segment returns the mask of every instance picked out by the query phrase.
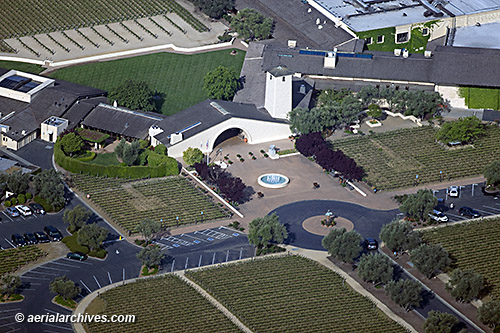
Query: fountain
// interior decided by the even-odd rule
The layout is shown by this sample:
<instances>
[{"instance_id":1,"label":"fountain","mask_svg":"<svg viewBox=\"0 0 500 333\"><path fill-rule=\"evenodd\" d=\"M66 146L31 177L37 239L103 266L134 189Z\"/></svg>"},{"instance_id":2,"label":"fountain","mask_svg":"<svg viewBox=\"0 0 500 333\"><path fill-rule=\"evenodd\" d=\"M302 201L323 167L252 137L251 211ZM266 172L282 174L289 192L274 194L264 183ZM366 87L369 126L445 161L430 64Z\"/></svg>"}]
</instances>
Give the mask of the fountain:
<instances>
[{"instance_id":1,"label":"fountain","mask_svg":"<svg viewBox=\"0 0 500 333\"><path fill-rule=\"evenodd\" d=\"M289 178L280 174L271 173L267 174L259 175L258 180L258 184L261 186L268 188L282 188L288 185L289 181Z\"/></svg>"}]
</instances>

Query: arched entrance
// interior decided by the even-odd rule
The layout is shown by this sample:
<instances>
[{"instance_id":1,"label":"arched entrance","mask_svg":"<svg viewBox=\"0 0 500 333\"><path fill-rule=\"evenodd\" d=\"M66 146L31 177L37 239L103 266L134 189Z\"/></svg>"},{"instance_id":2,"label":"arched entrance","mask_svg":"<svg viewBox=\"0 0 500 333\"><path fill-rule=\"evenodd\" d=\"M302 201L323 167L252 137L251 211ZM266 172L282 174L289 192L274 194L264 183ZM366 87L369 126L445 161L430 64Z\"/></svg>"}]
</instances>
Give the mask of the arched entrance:
<instances>
[{"instance_id":1,"label":"arched entrance","mask_svg":"<svg viewBox=\"0 0 500 333\"><path fill-rule=\"evenodd\" d=\"M214 142L213 147L214 149L222 143L230 139L241 142L245 142L245 143L250 141L250 139L247 133L243 130L239 128L230 128L223 131L223 132L219 134Z\"/></svg>"}]
</instances>

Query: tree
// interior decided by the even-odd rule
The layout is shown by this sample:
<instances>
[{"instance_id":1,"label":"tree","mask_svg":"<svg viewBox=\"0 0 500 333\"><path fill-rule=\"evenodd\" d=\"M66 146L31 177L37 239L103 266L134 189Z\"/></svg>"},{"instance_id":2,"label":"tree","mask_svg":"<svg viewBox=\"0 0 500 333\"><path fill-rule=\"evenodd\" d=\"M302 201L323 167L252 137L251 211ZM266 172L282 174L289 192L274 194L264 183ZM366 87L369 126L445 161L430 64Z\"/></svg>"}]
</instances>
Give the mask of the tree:
<instances>
[{"instance_id":1,"label":"tree","mask_svg":"<svg viewBox=\"0 0 500 333\"><path fill-rule=\"evenodd\" d=\"M28 173L24 173L20 170L16 171L11 174L7 176L6 184L8 189L12 192L16 194L19 194L25 192L29 187L29 182L30 174Z\"/></svg>"},{"instance_id":2,"label":"tree","mask_svg":"<svg viewBox=\"0 0 500 333\"><path fill-rule=\"evenodd\" d=\"M450 279L447 285L447 289L449 290L451 295L456 299L463 302L469 302L478 296L480 292L484 286L484 280L481 274L477 273L472 269L463 270L459 269L455 269L450 275Z\"/></svg>"},{"instance_id":3,"label":"tree","mask_svg":"<svg viewBox=\"0 0 500 333\"><path fill-rule=\"evenodd\" d=\"M235 71L232 67L219 66L211 71L210 71L205 75L203 83L203 91L207 94L208 98L224 100L232 100L234 96L240 87L239 78Z\"/></svg>"},{"instance_id":4,"label":"tree","mask_svg":"<svg viewBox=\"0 0 500 333\"><path fill-rule=\"evenodd\" d=\"M382 110L379 105L375 104L370 104L368 107L367 115L370 117L374 118L378 118L382 116Z\"/></svg>"},{"instance_id":5,"label":"tree","mask_svg":"<svg viewBox=\"0 0 500 333\"><path fill-rule=\"evenodd\" d=\"M134 165L137 161L140 151L140 143L137 139L130 144L126 144L123 146L122 155L121 157L123 162L127 164L129 166Z\"/></svg>"},{"instance_id":6,"label":"tree","mask_svg":"<svg viewBox=\"0 0 500 333\"><path fill-rule=\"evenodd\" d=\"M218 19L222 17L225 13L232 10L234 6L234 0L191 0L195 6L199 8L205 14L212 18Z\"/></svg>"},{"instance_id":7,"label":"tree","mask_svg":"<svg viewBox=\"0 0 500 333\"><path fill-rule=\"evenodd\" d=\"M327 239L324 244L328 246L327 250L330 254L335 257L345 262L352 262L354 258L358 256L362 249L360 245L362 238L360 234L353 230L346 233L344 228L344 233L336 233L337 237L331 239Z\"/></svg>"},{"instance_id":8,"label":"tree","mask_svg":"<svg viewBox=\"0 0 500 333\"><path fill-rule=\"evenodd\" d=\"M124 83L116 87L109 92L108 98L110 102L116 100L119 105L122 105L130 109L134 110L151 111L155 111L155 106L153 98L154 93L149 87L147 83L143 81L126 80Z\"/></svg>"},{"instance_id":9,"label":"tree","mask_svg":"<svg viewBox=\"0 0 500 333\"><path fill-rule=\"evenodd\" d=\"M226 199L232 202L236 202L240 203L244 201L245 197L245 191L247 187L243 182L241 178L237 177L231 176L226 172L224 177L219 177L216 183L219 189Z\"/></svg>"},{"instance_id":10,"label":"tree","mask_svg":"<svg viewBox=\"0 0 500 333\"><path fill-rule=\"evenodd\" d=\"M69 224L70 226L69 228L71 233L75 232L87 224L88 221L92 214L89 210L85 209L82 205L76 205L73 209L69 210L65 210L63 216L63 221Z\"/></svg>"},{"instance_id":11,"label":"tree","mask_svg":"<svg viewBox=\"0 0 500 333\"><path fill-rule=\"evenodd\" d=\"M270 38L273 26L273 20L254 9L245 8L237 12L236 16L232 18L230 23L232 29L238 33L239 37L245 40L258 40Z\"/></svg>"},{"instance_id":12,"label":"tree","mask_svg":"<svg viewBox=\"0 0 500 333\"><path fill-rule=\"evenodd\" d=\"M0 278L0 294L3 295L9 295L9 296L16 293L21 286L22 284L20 277L8 274L5 275Z\"/></svg>"},{"instance_id":13,"label":"tree","mask_svg":"<svg viewBox=\"0 0 500 333\"><path fill-rule=\"evenodd\" d=\"M142 235L148 244L151 240L153 235L157 233L161 230L161 225L160 223L149 218L144 218L137 227L137 231L139 231Z\"/></svg>"},{"instance_id":14,"label":"tree","mask_svg":"<svg viewBox=\"0 0 500 333\"><path fill-rule=\"evenodd\" d=\"M451 260L447 251L437 244L433 244L429 245L425 244L421 244L420 246L414 249L410 253L410 257L412 262L418 270L428 278L431 278L440 271L444 270L446 268L451 264Z\"/></svg>"},{"instance_id":15,"label":"tree","mask_svg":"<svg viewBox=\"0 0 500 333\"><path fill-rule=\"evenodd\" d=\"M441 128L436 134L436 139L445 143L457 141L464 143L470 143L474 139L484 133L484 128L479 119L474 116L468 116L470 117L461 118L457 121L447 122L443 124Z\"/></svg>"},{"instance_id":16,"label":"tree","mask_svg":"<svg viewBox=\"0 0 500 333\"><path fill-rule=\"evenodd\" d=\"M378 88L371 86L365 86L361 88L361 89L357 94L357 96L361 102L363 108L367 108L368 107L372 104L377 102L377 101L380 97L380 93Z\"/></svg>"},{"instance_id":17,"label":"tree","mask_svg":"<svg viewBox=\"0 0 500 333\"><path fill-rule=\"evenodd\" d=\"M305 134L316 132L321 132L325 129L325 125L326 119L320 115L321 109L317 108L313 108L310 110L306 108L302 108L298 107L290 111L287 116L290 124L290 128L292 132L296 133Z\"/></svg>"},{"instance_id":18,"label":"tree","mask_svg":"<svg viewBox=\"0 0 500 333\"><path fill-rule=\"evenodd\" d=\"M197 163L201 163L203 160L203 156L204 156L201 150L197 148L188 147L183 153L183 159L186 164L190 166L191 166Z\"/></svg>"},{"instance_id":19,"label":"tree","mask_svg":"<svg viewBox=\"0 0 500 333\"><path fill-rule=\"evenodd\" d=\"M484 176L487 180L487 184L493 186L493 187L498 186L500 186L500 161L493 161L492 163L486 166L483 172Z\"/></svg>"},{"instance_id":20,"label":"tree","mask_svg":"<svg viewBox=\"0 0 500 333\"><path fill-rule=\"evenodd\" d=\"M69 279L65 276L60 276L52 280L49 286L51 292L55 293L60 296L66 300L73 299L81 292L81 288L78 287L73 281Z\"/></svg>"},{"instance_id":21,"label":"tree","mask_svg":"<svg viewBox=\"0 0 500 333\"><path fill-rule=\"evenodd\" d=\"M380 233L379 237L391 251L403 251L410 250L416 247L420 244L421 240L418 234L412 230L410 223L397 220L393 220L392 222L383 226Z\"/></svg>"},{"instance_id":22,"label":"tree","mask_svg":"<svg viewBox=\"0 0 500 333\"><path fill-rule=\"evenodd\" d=\"M334 242L337 238L342 236L346 231L346 229L345 228L341 228L339 229L332 229L322 240L322 246L327 250L328 250L332 247Z\"/></svg>"},{"instance_id":23,"label":"tree","mask_svg":"<svg viewBox=\"0 0 500 333\"><path fill-rule=\"evenodd\" d=\"M77 237L77 242L81 245L87 246L92 251L97 250L101 247L104 240L106 239L109 232L106 228L98 226L98 225L94 223L92 224L87 224L82 227L78 232Z\"/></svg>"},{"instance_id":24,"label":"tree","mask_svg":"<svg viewBox=\"0 0 500 333\"><path fill-rule=\"evenodd\" d=\"M72 156L76 153L80 152L84 145L84 143L81 137L75 133L74 132L70 132L61 137L60 140L61 146L66 155Z\"/></svg>"},{"instance_id":25,"label":"tree","mask_svg":"<svg viewBox=\"0 0 500 333\"><path fill-rule=\"evenodd\" d=\"M412 280L407 280L401 279L397 281L392 280L388 282L385 287L386 293L390 296L393 301L408 311L413 307L419 306L422 299L421 293L422 289L421 285L417 282Z\"/></svg>"},{"instance_id":26,"label":"tree","mask_svg":"<svg viewBox=\"0 0 500 333\"><path fill-rule=\"evenodd\" d=\"M288 237L288 233L284 225L279 222L279 218L274 212L273 214L258 218L255 219L250 222L249 227L248 239L250 244L252 244L257 247L261 247L266 248L270 242L275 242L281 244Z\"/></svg>"},{"instance_id":27,"label":"tree","mask_svg":"<svg viewBox=\"0 0 500 333\"><path fill-rule=\"evenodd\" d=\"M117 157L121 159L123 156L123 152L124 148L127 144L126 140L123 138L122 138L117 145L114 150L115 153Z\"/></svg>"},{"instance_id":28,"label":"tree","mask_svg":"<svg viewBox=\"0 0 500 333\"><path fill-rule=\"evenodd\" d=\"M328 149L328 145L322 136L320 132L313 132L315 133L302 134L296 141L295 145L297 150L303 155L307 157L314 156L320 151L324 149Z\"/></svg>"},{"instance_id":29,"label":"tree","mask_svg":"<svg viewBox=\"0 0 500 333\"><path fill-rule=\"evenodd\" d=\"M495 328L500 326L500 300L493 300L484 303L478 310L478 316L480 321L484 324L490 327Z\"/></svg>"},{"instance_id":30,"label":"tree","mask_svg":"<svg viewBox=\"0 0 500 333\"><path fill-rule=\"evenodd\" d=\"M167 155L167 150L166 146L162 144L158 144L158 145L154 147L154 151L159 154L162 155Z\"/></svg>"},{"instance_id":31,"label":"tree","mask_svg":"<svg viewBox=\"0 0 500 333\"><path fill-rule=\"evenodd\" d=\"M400 207L401 211L411 217L423 221L429 219L428 214L432 212L434 208L437 204L437 198L433 194L431 190L427 190L421 189L417 193L408 195L406 199Z\"/></svg>"},{"instance_id":32,"label":"tree","mask_svg":"<svg viewBox=\"0 0 500 333\"><path fill-rule=\"evenodd\" d=\"M378 253L376 254L363 255L360 260L358 268L359 274L358 272L359 277L365 281L370 281L375 284L380 283L386 283L392 279L394 270L393 266L390 260L385 256Z\"/></svg>"},{"instance_id":33,"label":"tree","mask_svg":"<svg viewBox=\"0 0 500 333\"><path fill-rule=\"evenodd\" d=\"M424 329L426 333L450 333L456 331L456 327L460 322L455 316L451 314L438 311L430 311L426 320L424 324Z\"/></svg>"},{"instance_id":34,"label":"tree","mask_svg":"<svg viewBox=\"0 0 500 333\"><path fill-rule=\"evenodd\" d=\"M65 202L64 195L64 185L60 178L60 174L56 171L52 169L47 170L42 170L39 174L34 177L34 184L35 190L39 196L43 198L54 208L63 207Z\"/></svg>"},{"instance_id":35,"label":"tree","mask_svg":"<svg viewBox=\"0 0 500 333\"><path fill-rule=\"evenodd\" d=\"M159 246L155 245L149 245L141 250L136 256L142 263L144 265L149 269L150 269L161 264L162 259L164 258L164 254L161 252L161 248Z\"/></svg>"}]
</instances>

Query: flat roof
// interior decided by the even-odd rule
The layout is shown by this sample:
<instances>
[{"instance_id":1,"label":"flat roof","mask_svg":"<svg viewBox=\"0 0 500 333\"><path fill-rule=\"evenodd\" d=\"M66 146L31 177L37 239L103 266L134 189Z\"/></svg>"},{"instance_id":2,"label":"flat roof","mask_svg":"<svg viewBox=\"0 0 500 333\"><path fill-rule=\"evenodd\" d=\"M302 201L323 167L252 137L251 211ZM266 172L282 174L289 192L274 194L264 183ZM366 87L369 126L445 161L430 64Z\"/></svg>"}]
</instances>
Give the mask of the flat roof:
<instances>
[{"instance_id":1,"label":"flat roof","mask_svg":"<svg viewBox=\"0 0 500 333\"><path fill-rule=\"evenodd\" d=\"M467 47L486 48L493 48L500 49L500 34L498 33L500 30L500 22L494 23L482 24L479 26L474 26L459 28L456 29L453 44L453 46Z\"/></svg>"}]
</instances>

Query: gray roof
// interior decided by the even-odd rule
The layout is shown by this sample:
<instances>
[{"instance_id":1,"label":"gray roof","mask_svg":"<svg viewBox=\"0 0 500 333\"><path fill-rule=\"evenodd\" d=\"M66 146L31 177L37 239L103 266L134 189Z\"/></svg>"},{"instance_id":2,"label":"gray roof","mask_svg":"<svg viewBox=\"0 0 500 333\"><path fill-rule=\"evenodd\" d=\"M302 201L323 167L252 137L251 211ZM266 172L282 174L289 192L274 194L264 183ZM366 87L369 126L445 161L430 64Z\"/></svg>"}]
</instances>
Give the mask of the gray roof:
<instances>
[{"instance_id":1,"label":"gray roof","mask_svg":"<svg viewBox=\"0 0 500 333\"><path fill-rule=\"evenodd\" d=\"M264 107L265 103L265 89L260 89L265 86L266 76L262 69L263 56L265 47L265 44L261 43L251 42L248 48L242 68L240 76L242 79L242 89L237 92L233 99L234 102L253 104L258 108Z\"/></svg>"},{"instance_id":2,"label":"gray roof","mask_svg":"<svg viewBox=\"0 0 500 333\"><path fill-rule=\"evenodd\" d=\"M100 103L104 103L108 101L106 97L98 97L94 98L80 100L75 103L61 116L69 121L68 129L72 129L76 127L80 122L83 119Z\"/></svg>"},{"instance_id":3,"label":"gray roof","mask_svg":"<svg viewBox=\"0 0 500 333\"><path fill-rule=\"evenodd\" d=\"M87 117L82 122L83 125L96 129L110 132L137 139L145 139L148 137L148 133L150 126L157 124L167 117L159 113L133 111L123 108L117 108L107 104L101 103L91 111Z\"/></svg>"},{"instance_id":4,"label":"gray roof","mask_svg":"<svg viewBox=\"0 0 500 333\"><path fill-rule=\"evenodd\" d=\"M482 120L487 121L500 121L500 111L492 110L484 110Z\"/></svg>"}]
</instances>

